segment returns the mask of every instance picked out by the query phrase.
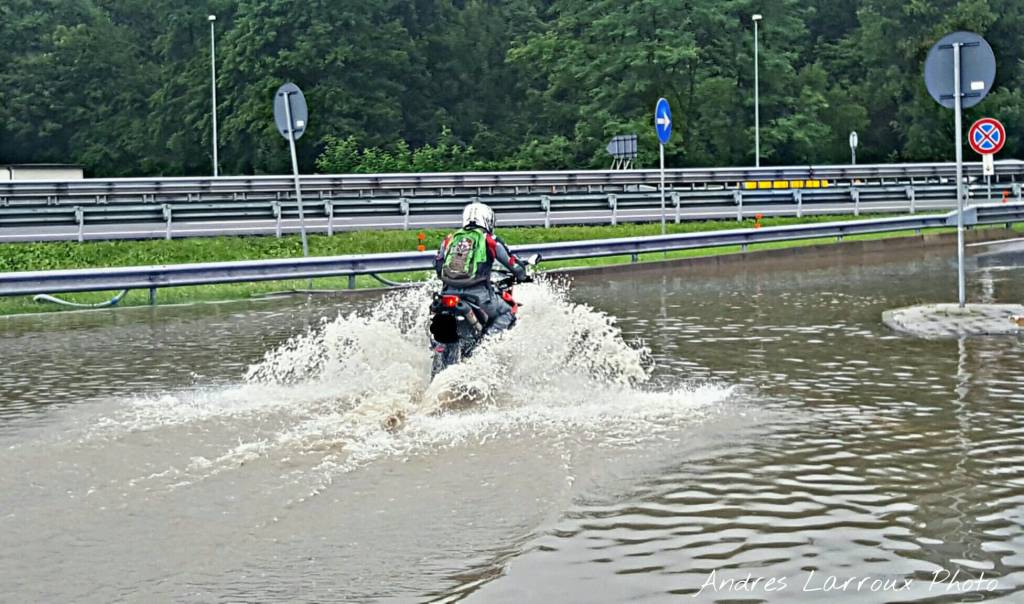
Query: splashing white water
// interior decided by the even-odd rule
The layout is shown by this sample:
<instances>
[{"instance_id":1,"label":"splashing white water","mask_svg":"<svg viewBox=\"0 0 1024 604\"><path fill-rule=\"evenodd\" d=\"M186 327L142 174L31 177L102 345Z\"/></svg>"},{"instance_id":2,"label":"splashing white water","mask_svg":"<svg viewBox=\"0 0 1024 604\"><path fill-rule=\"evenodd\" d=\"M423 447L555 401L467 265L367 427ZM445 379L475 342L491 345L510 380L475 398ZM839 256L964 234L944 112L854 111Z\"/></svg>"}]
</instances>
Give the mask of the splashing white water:
<instances>
[{"instance_id":1,"label":"splashing white water","mask_svg":"<svg viewBox=\"0 0 1024 604\"><path fill-rule=\"evenodd\" d=\"M611 318L586 306L569 302L565 286L526 285L515 292L524 307L519 323L511 331L486 340L468 359L444 372L429 384L429 344L427 328L430 287L417 288L386 297L367 313L343 315L291 340L248 369L246 382L274 385L319 384L324 391L332 392L339 407L359 415L423 415L440 410L442 399L453 394L470 395L476 405L528 406L569 405L589 403L596 393L611 388L632 389L648 381L648 354L643 346L629 347Z\"/></svg>"},{"instance_id":2,"label":"splashing white water","mask_svg":"<svg viewBox=\"0 0 1024 604\"><path fill-rule=\"evenodd\" d=\"M288 342L249 369L247 382L274 385L316 384L322 392L331 392L332 412L316 414L290 431L289 438L309 445L331 441L344 446L346 462L357 462L385 453L408 453L422 446L441 446L525 429L622 434L658 431L658 423L691 413L698 407L728 395L728 389L706 385L665 391L646 390L651 364L646 347L627 345L613 318L586 305L571 302L566 284L540 283L517 287L516 298L523 304L517 326L502 335L487 340L468 358L429 381L428 301L435 284L390 295L367 313L342 316ZM444 400L472 398L473 408L457 413L445 413ZM382 429L383 421L393 416L407 419L403 429L397 436Z\"/></svg>"},{"instance_id":3,"label":"splashing white water","mask_svg":"<svg viewBox=\"0 0 1024 604\"><path fill-rule=\"evenodd\" d=\"M570 301L568 286L542 282L518 287L515 295L523 305L517 325L505 334L485 340L472 356L430 381L430 351L427 327L429 299L436 283L390 294L367 311L338 316L292 338L249 368L242 385L225 389L171 394L133 402L129 416L111 420L134 432L177 429L208 434L206 446L199 446L171 472L179 480L201 479L264 457L284 459L310 454L317 474L326 479L380 457L415 453L516 435L570 437L617 445L649 438L700 416L702 407L728 396L730 389L706 384L656 390L649 386L651 363L646 347L627 345L613 318L590 307ZM454 397L471 397L474 404L464 411L447 411L442 403ZM400 416L404 425L396 432L385 429L386 420Z\"/></svg>"}]
</instances>

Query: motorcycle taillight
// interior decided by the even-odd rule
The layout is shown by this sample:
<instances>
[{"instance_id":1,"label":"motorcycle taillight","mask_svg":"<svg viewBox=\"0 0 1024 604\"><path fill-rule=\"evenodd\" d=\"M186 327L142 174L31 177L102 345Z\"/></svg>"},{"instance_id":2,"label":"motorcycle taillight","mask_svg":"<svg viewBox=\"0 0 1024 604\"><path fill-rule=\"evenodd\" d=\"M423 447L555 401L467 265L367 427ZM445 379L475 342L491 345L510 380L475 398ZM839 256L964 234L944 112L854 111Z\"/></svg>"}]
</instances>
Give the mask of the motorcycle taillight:
<instances>
[{"instance_id":1,"label":"motorcycle taillight","mask_svg":"<svg viewBox=\"0 0 1024 604\"><path fill-rule=\"evenodd\" d=\"M441 298L442 305L449 308L455 308L459 304L460 300L459 296L455 295L443 295Z\"/></svg>"}]
</instances>

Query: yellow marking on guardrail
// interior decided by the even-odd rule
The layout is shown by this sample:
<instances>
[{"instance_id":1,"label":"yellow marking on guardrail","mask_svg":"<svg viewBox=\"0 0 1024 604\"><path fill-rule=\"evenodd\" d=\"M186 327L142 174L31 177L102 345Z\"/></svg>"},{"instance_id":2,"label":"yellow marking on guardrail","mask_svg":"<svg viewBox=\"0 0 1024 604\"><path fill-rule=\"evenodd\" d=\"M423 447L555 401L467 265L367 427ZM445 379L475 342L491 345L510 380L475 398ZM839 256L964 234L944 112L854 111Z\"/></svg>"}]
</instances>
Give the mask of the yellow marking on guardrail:
<instances>
[{"instance_id":1,"label":"yellow marking on guardrail","mask_svg":"<svg viewBox=\"0 0 1024 604\"><path fill-rule=\"evenodd\" d=\"M829 187L830 182L826 180L808 179L810 180L781 180L743 181L743 189L749 190L784 189L821 188Z\"/></svg>"}]
</instances>

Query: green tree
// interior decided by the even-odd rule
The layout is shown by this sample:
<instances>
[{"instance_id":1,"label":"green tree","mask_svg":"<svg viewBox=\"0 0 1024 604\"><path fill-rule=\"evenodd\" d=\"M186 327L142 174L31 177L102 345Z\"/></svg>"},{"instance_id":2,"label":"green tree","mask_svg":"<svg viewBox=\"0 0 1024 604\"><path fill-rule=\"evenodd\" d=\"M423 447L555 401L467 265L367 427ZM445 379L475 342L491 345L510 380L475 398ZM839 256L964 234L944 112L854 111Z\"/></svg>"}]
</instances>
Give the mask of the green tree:
<instances>
[{"instance_id":1,"label":"green tree","mask_svg":"<svg viewBox=\"0 0 1024 604\"><path fill-rule=\"evenodd\" d=\"M4 72L0 74L0 90L4 91L0 121L4 135L3 154L15 161L77 161L100 173L123 174L137 171L141 165L137 158L145 151L145 110L150 84L146 77L146 59L140 53L135 31L114 22L106 11L89 0L25 2L18 0L12 5L5 6L0 16L13 35L2 43L8 48Z\"/></svg>"},{"instance_id":2,"label":"green tree","mask_svg":"<svg viewBox=\"0 0 1024 604\"><path fill-rule=\"evenodd\" d=\"M654 103L662 95L671 102L676 125L666 156L670 166L744 165L753 163L753 34L749 16L760 11L760 99L762 160L766 165L847 162L849 130L860 133L859 161L922 161L951 159L952 115L928 97L921 75L925 55L939 36L959 28L978 32L990 40L998 59L997 79L989 99L965 113L965 123L986 114L1002 119L1011 133L1003 157L1021 153L1024 122L1024 49L1016 40L1024 24L1024 4L1016 0L779 0L769 3L744 0L332 0L4 0L0 14L0 162L77 162L94 175L210 174L211 128L208 13L217 14L218 109L222 171L231 174L289 171L287 147L272 123L272 96L278 85L291 80L304 89L312 115L299 151L302 170L346 171L595 168L609 165L604 149L610 136L636 132L640 138L640 165L656 165L657 145L651 122Z\"/></svg>"},{"instance_id":3,"label":"green tree","mask_svg":"<svg viewBox=\"0 0 1024 604\"><path fill-rule=\"evenodd\" d=\"M321 139L328 134L353 135L374 145L401 138L403 119L399 98L410 75L411 39L397 16L403 5L397 0L369 0L362 2L336 2L332 0L310 0L300 3L289 0L240 0L237 5L232 27L224 34L222 46L231 50L224 55L220 85L225 91L225 115L223 121L224 161L228 172L285 171L289 160L273 124L272 103L274 91L285 81L293 81L303 89L311 110L309 126L300 146L303 163L311 167Z\"/></svg>"}]
</instances>

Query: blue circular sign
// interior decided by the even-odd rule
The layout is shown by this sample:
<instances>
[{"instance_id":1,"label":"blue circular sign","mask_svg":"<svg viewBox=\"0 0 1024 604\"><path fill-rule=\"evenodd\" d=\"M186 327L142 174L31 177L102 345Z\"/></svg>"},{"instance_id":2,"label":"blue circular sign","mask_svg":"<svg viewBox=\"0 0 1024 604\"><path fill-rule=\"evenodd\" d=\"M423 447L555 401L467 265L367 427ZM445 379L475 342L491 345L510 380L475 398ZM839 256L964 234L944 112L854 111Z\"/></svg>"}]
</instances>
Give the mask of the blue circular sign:
<instances>
[{"instance_id":1,"label":"blue circular sign","mask_svg":"<svg viewBox=\"0 0 1024 604\"><path fill-rule=\"evenodd\" d=\"M672 124L671 113L668 101L664 98L660 98L656 104L654 120L656 131L660 142L664 145L669 141L672 129Z\"/></svg>"}]
</instances>

